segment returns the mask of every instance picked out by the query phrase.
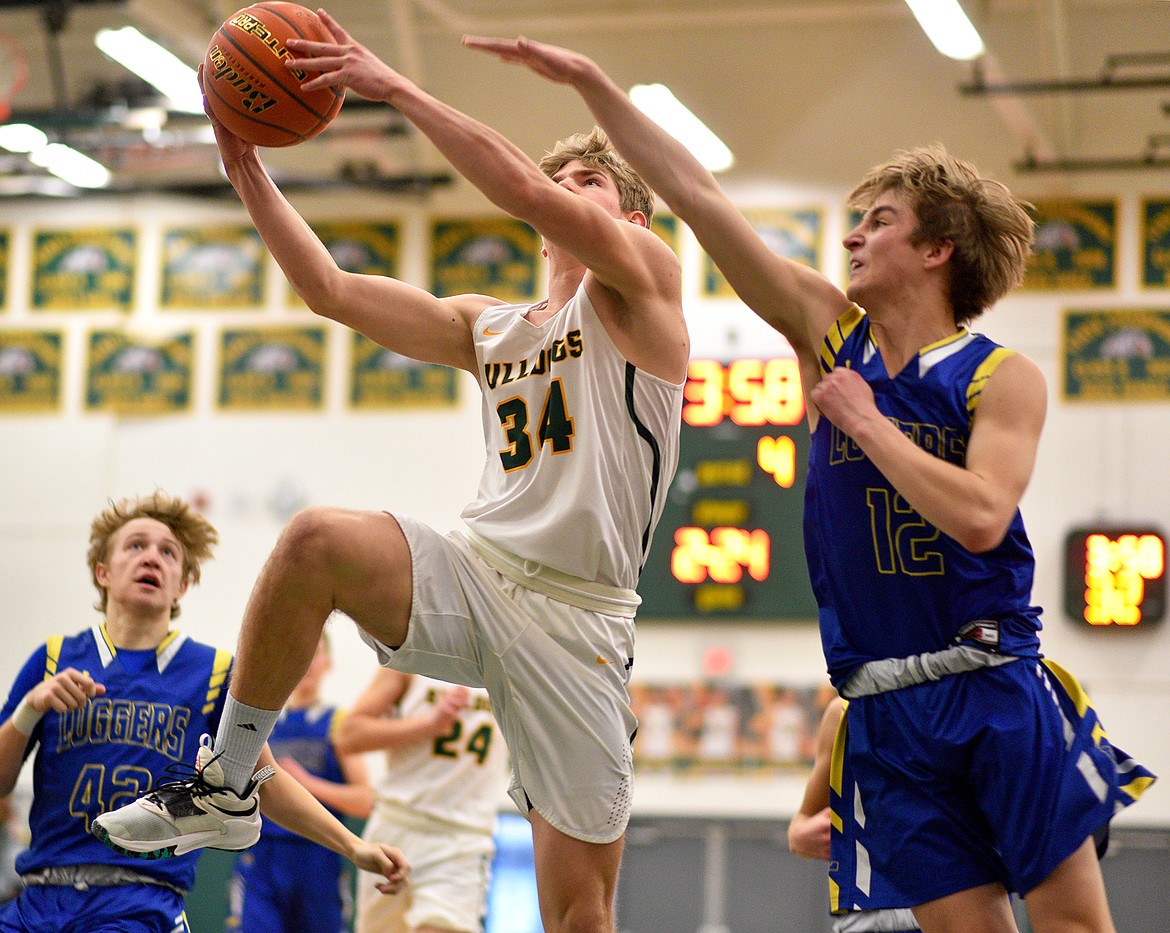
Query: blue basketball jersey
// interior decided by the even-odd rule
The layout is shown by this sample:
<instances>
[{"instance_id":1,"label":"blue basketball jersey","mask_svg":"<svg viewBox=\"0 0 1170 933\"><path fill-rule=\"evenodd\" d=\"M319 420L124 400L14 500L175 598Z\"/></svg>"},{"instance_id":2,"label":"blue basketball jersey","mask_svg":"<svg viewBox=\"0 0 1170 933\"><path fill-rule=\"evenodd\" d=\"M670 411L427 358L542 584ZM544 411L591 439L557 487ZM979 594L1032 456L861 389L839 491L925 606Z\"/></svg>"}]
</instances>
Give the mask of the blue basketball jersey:
<instances>
[{"instance_id":1,"label":"blue basketball jersey","mask_svg":"<svg viewBox=\"0 0 1170 933\"><path fill-rule=\"evenodd\" d=\"M277 761L286 757L292 758L310 773L334 783L345 783L345 777L333 743L333 737L344 713L335 707L319 704L299 709L284 708L270 736L268 745ZM277 825L273 820L264 820L261 833L264 838L303 838Z\"/></svg>"},{"instance_id":2,"label":"blue basketball jersey","mask_svg":"<svg viewBox=\"0 0 1170 933\"><path fill-rule=\"evenodd\" d=\"M55 636L35 651L20 671L0 715L0 723L10 718L17 704L37 683L71 667L88 673L107 690L74 712L47 712L34 731L28 747L36 749L33 766L33 800L30 811L31 846L17 858L17 870L23 874L48 867L98 863L120 865L188 890L194 882L198 852L165 860L143 860L119 854L89 833L93 818L135 800L162 781L176 779L167 766L193 762L200 735L215 733L225 699L232 654L197 642L174 629L155 650L115 649L102 623L71 637Z\"/></svg>"},{"instance_id":3,"label":"blue basketball jersey","mask_svg":"<svg viewBox=\"0 0 1170 933\"><path fill-rule=\"evenodd\" d=\"M1025 657L1039 654L1039 608L1030 604L1034 565L1033 554L1018 510L1002 543L989 553L973 554L917 514L856 444L824 416L812 436L806 496L804 534L811 584L818 603L822 641L832 682L839 686L858 665L876 659L908 656L947 648L963 625L979 618L1000 620L1000 651ZM854 305L830 329L821 352L822 371L846 365L861 374L872 389L878 409L921 448L961 467L984 384L1010 351L966 329L921 350L902 372L890 377L873 338L867 315Z\"/></svg>"}]
</instances>

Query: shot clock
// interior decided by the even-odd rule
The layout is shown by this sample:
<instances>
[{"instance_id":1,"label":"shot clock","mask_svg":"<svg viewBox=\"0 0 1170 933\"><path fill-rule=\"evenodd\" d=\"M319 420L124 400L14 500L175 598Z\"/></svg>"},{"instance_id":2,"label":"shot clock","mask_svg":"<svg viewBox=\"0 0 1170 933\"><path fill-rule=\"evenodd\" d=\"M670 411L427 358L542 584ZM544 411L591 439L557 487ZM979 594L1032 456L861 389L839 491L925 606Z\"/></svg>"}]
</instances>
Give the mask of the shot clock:
<instances>
[{"instance_id":1,"label":"shot clock","mask_svg":"<svg viewBox=\"0 0 1170 933\"><path fill-rule=\"evenodd\" d=\"M1071 530L1066 539L1065 582L1065 609L1070 617L1098 628L1148 626L1161 620L1165 613L1166 603L1165 534L1151 527L1084 527Z\"/></svg>"},{"instance_id":2,"label":"shot clock","mask_svg":"<svg viewBox=\"0 0 1170 933\"><path fill-rule=\"evenodd\" d=\"M683 404L679 464L639 587L643 600L638 619L815 619L816 608L808 580L802 537L802 513L809 440L798 366L795 358L742 358L727 362L696 358L689 365Z\"/></svg>"}]
</instances>

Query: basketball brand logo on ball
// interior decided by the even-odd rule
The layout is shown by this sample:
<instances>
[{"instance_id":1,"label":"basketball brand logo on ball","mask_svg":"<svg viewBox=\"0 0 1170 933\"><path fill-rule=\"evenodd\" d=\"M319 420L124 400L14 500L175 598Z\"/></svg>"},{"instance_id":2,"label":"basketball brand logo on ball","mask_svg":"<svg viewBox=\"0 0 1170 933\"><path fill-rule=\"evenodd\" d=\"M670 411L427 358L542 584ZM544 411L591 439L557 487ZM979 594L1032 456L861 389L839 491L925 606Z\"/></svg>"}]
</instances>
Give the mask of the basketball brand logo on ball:
<instances>
[{"instance_id":1,"label":"basketball brand logo on ball","mask_svg":"<svg viewBox=\"0 0 1170 933\"><path fill-rule=\"evenodd\" d=\"M287 67L284 62L290 55L285 43L291 38L330 42L334 39L315 12L297 4L280 0L267 0L238 11L225 21L213 36L205 58L204 77L208 104L216 119L242 139L259 146L276 147L293 145L319 134L340 111L345 92L329 87L306 93L300 87L308 73Z\"/></svg>"}]
</instances>

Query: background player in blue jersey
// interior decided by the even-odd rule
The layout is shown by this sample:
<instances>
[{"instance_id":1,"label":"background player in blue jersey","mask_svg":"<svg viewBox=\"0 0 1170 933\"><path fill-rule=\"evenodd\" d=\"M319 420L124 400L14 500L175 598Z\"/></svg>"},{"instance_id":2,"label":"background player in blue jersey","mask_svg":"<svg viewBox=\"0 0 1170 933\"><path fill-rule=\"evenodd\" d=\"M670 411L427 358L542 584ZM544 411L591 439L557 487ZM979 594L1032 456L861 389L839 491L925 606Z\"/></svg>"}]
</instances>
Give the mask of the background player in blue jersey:
<instances>
[{"instance_id":1,"label":"background player in blue jersey","mask_svg":"<svg viewBox=\"0 0 1170 933\"><path fill-rule=\"evenodd\" d=\"M790 822L787 834L790 851L803 858L828 861L830 857L831 823L830 791L833 750L846 702L836 695L827 705L817 732L814 764L807 780L800 807ZM843 912L834 918L833 933L907 933L921 929L908 908L882 910L857 910Z\"/></svg>"},{"instance_id":2,"label":"background player in blue jersey","mask_svg":"<svg viewBox=\"0 0 1170 933\"><path fill-rule=\"evenodd\" d=\"M228 652L198 643L170 625L189 586L199 580L202 562L209 558L218 539L214 528L180 499L158 493L112 503L92 522L88 558L102 619L77 635L52 637L25 662L0 713L0 795L13 790L26 756L35 749L29 847L16 861L27 887L0 912L0 931L70 933L187 931L183 897L194 881L196 854L146 862L114 851L89 833L94 817L176 777L173 769L190 760L202 734L213 733L222 709L232 659ZM401 883L404 861L398 850L367 844L346 829L289 775L281 771L267 784L262 805L271 817L346 854L363 867L386 874L388 887Z\"/></svg>"},{"instance_id":3,"label":"background player in blue jersey","mask_svg":"<svg viewBox=\"0 0 1170 933\"><path fill-rule=\"evenodd\" d=\"M230 915L225 928L229 931L264 931L268 933L341 933L352 915L351 881L341 856L270 821L264 822L258 844L239 855L230 891ZM321 700L321 684L332 664L327 636L323 636L307 671L294 690L269 739L269 748L280 766L294 777L334 814L366 819L370 814L374 800L363 755L339 755L334 742L346 712Z\"/></svg>"},{"instance_id":4,"label":"background player in blue jersey","mask_svg":"<svg viewBox=\"0 0 1170 933\"><path fill-rule=\"evenodd\" d=\"M691 229L743 301L786 338L798 357L812 435L805 509L805 545L830 679L851 702L847 709L830 876L837 908L911 907L924 931L1015 931L1007 890L1023 893L1033 925L1044 932L1113 930L1092 834L1147 788L1153 777L1112 746L1076 680L1040 656L1038 607L1030 605L1034 561L1018 507L1032 472L1046 409L1046 384L1037 364L967 330L968 325L1023 279L1034 224L1011 192L938 147L911 150L870 171L848 199L863 217L843 242L850 256L847 294L816 270L774 253L684 146L642 114L594 62L576 53L530 41L468 38L465 42L576 88L622 154Z\"/></svg>"}]
</instances>

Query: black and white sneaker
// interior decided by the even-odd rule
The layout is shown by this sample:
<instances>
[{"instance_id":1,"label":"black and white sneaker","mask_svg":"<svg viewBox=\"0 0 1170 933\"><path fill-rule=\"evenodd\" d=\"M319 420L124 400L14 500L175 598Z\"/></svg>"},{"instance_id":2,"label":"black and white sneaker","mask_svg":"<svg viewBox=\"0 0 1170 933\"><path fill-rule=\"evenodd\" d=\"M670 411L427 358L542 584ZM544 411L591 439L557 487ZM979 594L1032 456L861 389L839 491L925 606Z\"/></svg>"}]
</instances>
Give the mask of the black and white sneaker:
<instances>
[{"instance_id":1,"label":"black and white sneaker","mask_svg":"<svg viewBox=\"0 0 1170 933\"><path fill-rule=\"evenodd\" d=\"M258 788L276 772L271 766L259 769L242 795L225 785L222 767L212 749L210 737L205 735L201 740L193 772L184 779L161 783L151 792L131 803L97 817L92 824L92 833L112 848L129 856L145 859L162 859L182 855L201 848L212 848L236 851L249 848L257 842L261 827Z\"/></svg>"}]
</instances>

